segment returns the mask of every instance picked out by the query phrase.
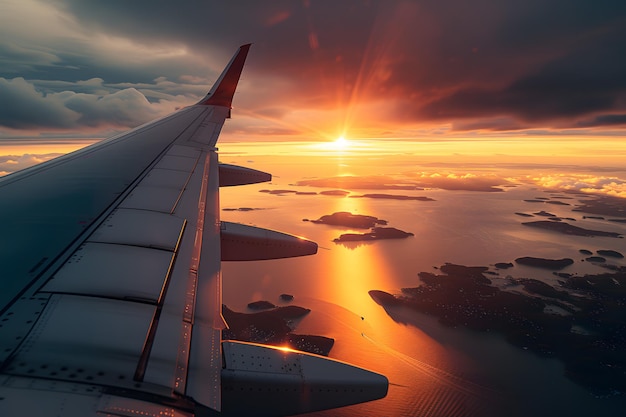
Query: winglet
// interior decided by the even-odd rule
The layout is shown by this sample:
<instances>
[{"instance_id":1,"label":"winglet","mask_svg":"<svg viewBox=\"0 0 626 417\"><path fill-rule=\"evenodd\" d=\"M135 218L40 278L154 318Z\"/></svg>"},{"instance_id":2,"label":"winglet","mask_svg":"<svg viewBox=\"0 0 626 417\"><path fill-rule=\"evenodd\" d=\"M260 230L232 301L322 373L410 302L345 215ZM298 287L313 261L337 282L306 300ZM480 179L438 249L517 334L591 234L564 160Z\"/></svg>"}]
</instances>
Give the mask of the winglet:
<instances>
[{"instance_id":1,"label":"winglet","mask_svg":"<svg viewBox=\"0 0 626 417\"><path fill-rule=\"evenodd\" d=\"M233 98L243 67L246 58L251 44L247 44L240 47L220 76L207 95L197 104L202 105L209 105L222 106L231 108Z\"/></svg>"}]
</instances>

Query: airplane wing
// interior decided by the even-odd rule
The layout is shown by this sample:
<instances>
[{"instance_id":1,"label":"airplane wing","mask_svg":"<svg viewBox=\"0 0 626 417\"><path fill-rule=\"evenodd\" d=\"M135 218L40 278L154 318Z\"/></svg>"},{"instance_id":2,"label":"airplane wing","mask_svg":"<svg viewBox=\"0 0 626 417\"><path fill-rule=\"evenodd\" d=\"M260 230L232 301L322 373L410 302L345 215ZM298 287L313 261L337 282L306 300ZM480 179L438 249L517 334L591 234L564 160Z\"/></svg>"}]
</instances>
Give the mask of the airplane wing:
<instances>
[{"instance_id":1,"label":"airplane wing","mask_svg":"<svg viewBox=\"0 0 626 417\"><path fill-rule=\"evenodd\" d=\"M260 171L219 163L216 143L225 119L230 117L232 100L250 45L241 46L208 94L199 103L86 148L0 179L0 416L186 416L218 414L283 415L336 407L384 397L388 387L386 377L333 360L288 350L221 339L221 332L227 325L222 317L221 261L271 259L312 254L318 249L315 243L278 232L220 221L219 187L268 181L272 176Z\"/></svg>"}]
</instances>

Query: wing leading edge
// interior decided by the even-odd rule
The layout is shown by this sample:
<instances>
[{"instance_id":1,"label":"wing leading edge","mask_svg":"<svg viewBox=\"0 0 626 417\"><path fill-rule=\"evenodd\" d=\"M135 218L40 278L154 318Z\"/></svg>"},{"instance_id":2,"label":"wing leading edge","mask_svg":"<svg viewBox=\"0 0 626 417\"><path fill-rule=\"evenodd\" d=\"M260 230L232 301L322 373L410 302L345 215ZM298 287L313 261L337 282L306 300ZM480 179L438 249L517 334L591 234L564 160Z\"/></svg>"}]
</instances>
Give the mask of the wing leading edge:
<instances>
[{"instance_id":1,"label":"wing leading edge","mask_svg":"<svg viewBox=\"0 0 626 417\"><path fill-rule=\"evenodd\" d=\"M118 416L151 415L189 416L214 412L280 415L335 407L380 398L386 395L387 381L385 377L328 359L293 351L221 340L221 331L226 325L221 314L221 261L269 259L314 254L318 247L312 242L270 231L220 221L219 187L269 181L269 173L219 163L215 145L225 119L229 117L232 101L250 45L244 45L237 51L209 93L200 102L175 113L79 151L0 179L0 241L3 245L0 258L2 292L0 300L0 416L37 415L114 415ZM243 401L239 390L268 391L254 403ZM294 393L289 401L266 401L282 388ZM246 355L258 359L260 368L254 370L237 359ZM323 394L343 388L358 387L359 395ZM279 363L290 364L289 370L271 366Z\"/></svg>"}]
</instances>

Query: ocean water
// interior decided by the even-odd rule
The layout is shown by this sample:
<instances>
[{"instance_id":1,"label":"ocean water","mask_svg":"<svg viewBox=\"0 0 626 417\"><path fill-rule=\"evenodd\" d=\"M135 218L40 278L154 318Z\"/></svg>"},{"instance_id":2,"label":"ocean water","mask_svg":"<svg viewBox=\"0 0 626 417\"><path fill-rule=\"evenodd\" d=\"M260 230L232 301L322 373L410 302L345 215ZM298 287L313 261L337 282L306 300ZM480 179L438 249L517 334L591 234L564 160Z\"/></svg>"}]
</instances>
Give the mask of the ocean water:
<instances>
[{"instance_id":1,"label":"ocean water","mask_svg":"<svg viewBox=\"0 0 626 417\"><path fill-rule=\"evenodd\" d=\"M316 256L283 260L223 264L224 304L244 312L249 301L266 300L277 303L280 293L294 294L294 303L313 310L300 324L296 332L323 335L336 339L330 356L385 374L391 382L386 399L366 404L315 414L321 416L528 416L582 415L612 416L626 409L626 394L599 398L564 377L563 366L557 359L546 359L510 345L498 335L442 326L435 318L398 308L387 312L369 297L368 291L376 289L398 294L401 288L420 285L416 275L421 271L437 272L435 268L447 262L487 267L497 262L513 262L516 257L573 258L575 263L561 272L598 273L604 269L583 260L579 250L611 249L626 253L625 239L569 236L522 226L521 222L545 219L520 217L517 212L532 213L544 210L561 217L574 217L576 226L626 234L626 225L595 219L583 219L583 213L572 212L572 206L524 202L537 197L569 197L564 193L521 181L514 182L502 192L485 192L432 189L410 191L350 190L351 195L379 192L430 197L436 201L406 201L322 195L273 195L259 191L282 189L320 192L338 187L319 188L293 185L300 179L344 174L367 175L367 169L351 160L324 170L322 163L285 156L231 156L222 160L278 173L272 183L221 190L221 208L252 208L247 211L222 211L223 219L275 229L306 237L317 242L321 248ZM364 244L339 244L331 241L341 234L355 230L303 221L340 211L376 216L389 221L389 225L415 234L407 239L368 242ZM495 285L504 284L506 276L535 278L556 285L556 278L550 271L517 265L491 278ZM413 162L403 156L404 164L379 165L379 173L395 174L403 171ZM488 173L501 172L497 166L491 166ZM613 264L626 265L625 260L610 260ZM562 199L572 205L578 200ZM505 175L523 175L508 171Z\"/></svg>"}]
</instances>

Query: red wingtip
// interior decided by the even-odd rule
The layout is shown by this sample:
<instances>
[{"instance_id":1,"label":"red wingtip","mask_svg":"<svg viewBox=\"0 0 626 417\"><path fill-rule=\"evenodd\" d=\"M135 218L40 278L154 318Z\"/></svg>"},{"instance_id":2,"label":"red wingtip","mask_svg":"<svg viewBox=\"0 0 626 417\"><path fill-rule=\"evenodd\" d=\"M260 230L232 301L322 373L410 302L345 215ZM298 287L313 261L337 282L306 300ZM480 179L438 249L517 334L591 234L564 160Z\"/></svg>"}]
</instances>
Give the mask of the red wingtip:
<instances>
[{"instance_id":1,"label":"red wingtip","mask_svg":"<svg viewBox=\"0 0 626 417\"><path fill-rule=\"evenodd\" d=\"M232 104L232 100L247 56L251 44L247 44L241 46L235 54L207 95L197 104L204 105L209 105L222 106L230 108Z\"/></svg>"}]
</instances>

